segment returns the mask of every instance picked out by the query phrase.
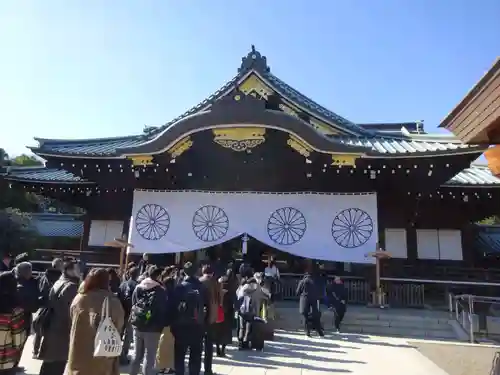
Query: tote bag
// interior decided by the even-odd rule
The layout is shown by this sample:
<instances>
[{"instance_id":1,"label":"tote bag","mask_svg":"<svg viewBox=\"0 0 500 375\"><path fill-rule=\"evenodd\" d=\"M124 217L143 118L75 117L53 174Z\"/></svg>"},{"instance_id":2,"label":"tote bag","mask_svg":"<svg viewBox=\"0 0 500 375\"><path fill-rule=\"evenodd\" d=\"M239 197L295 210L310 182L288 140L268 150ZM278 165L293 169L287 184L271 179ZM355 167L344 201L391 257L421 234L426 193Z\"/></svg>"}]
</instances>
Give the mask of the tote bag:
<instances>
[{"instance_id":1,"label":"tote bag","mask_svg":"<svg viewBox=\"0 0 500 375\"><path fill-rule=\"evenodd\" d=\"M107 296L102 304L101 320L98 327L94 342L94 357L118 357L121 353L123 345L120 334L116 328L109 314L109 299Z\"/></svg>"}]
</instances>

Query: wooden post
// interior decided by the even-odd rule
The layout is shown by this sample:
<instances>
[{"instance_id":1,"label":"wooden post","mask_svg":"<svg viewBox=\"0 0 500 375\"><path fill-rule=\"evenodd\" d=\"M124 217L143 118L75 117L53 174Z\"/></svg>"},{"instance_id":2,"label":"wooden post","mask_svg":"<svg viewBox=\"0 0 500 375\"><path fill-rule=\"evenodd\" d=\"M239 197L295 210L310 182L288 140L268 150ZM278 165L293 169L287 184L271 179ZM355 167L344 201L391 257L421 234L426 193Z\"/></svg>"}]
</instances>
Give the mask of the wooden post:
<instances>
[{"instance_id":1,"label":"wooden post","mask_svg":"<svg viewBox=\"0 0 500 375\"><path fill-rule=\"evenodd\" d=\"M378 307L383 308L387 306L385 299L385 295L382 289L381 282L381 259L387 259L391 257L391 254L386 251L379 246L379 243L377 243L375 251L370 253L366 254L366 256L375 258L375 267L376 275L375 273L376 288L373 297L372 305Z\"/></svg>"},{"instance_id":2,"label":"wooden post","mask_svg":"<svg viewBox=\"0 0 500 375\"><path fill-rule=\"evenodd\" d=\"M113 247L115 248L119 248L120 250L119 257L120 255L119 264L119 272L121 276L124 274L126 266L127 263L124 264L124 258L126 250L129 247L133 249L134 245L130 243L129 244L126 238L115 238L113 241L105 243L105 246ZM128 254L127 252L127 258L125 258L126 263L127 262Z\"/></svg>"}]
</instances>

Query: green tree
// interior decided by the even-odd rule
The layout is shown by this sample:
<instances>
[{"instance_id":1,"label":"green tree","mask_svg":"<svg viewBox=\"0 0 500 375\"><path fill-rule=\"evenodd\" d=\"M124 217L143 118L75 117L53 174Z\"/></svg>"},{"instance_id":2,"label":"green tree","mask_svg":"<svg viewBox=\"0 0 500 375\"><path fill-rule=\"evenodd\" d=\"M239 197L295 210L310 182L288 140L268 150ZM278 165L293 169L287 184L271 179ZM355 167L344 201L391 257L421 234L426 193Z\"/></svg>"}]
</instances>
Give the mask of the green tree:
<instances>
[{"instance_id":1,"label":"green tree","mask_svg":"<svg viewBox=\"0 0 500 375\"><path fill-rule=\"evenodd\" d=\"M9 164L9 156L6 151L2 148L0 148L0 167L3 167Z\"/></svg>"},{"instance_id":2,"label":"green tree","mask_svg":"<svg viewBox=\"0 0 500 375\"><path fill-rule=\"evenodd\" d=\"M39 159L36 157L32 155L30 155L22 154L10 160L11 164L15 166L42 166L43 162Z\"/></svg>"},{"instance_id":3,"label":"green tree","mask_svg":"<svg viewBox=\"0 0 500 375\"><path fill-rule=\"evenodd\" d=\"M31 216L14 209L7 209L5 210L0 210L0 251L13 254L14 255L26 252L30 252L35 246L38 235L32 228L31 223Z\"/></svg>"},{"instance_id":4,"label":"green tree","mask_svg":"<svg viewBox=\"0 0 500 375\"><path fill-rule=\"evenodd\" d=\"M495 216L488 217L481 220L477 222L477 224L490 225L496 225L500 224L500 217L495 215Z\"/></svg>"}]
</instances>

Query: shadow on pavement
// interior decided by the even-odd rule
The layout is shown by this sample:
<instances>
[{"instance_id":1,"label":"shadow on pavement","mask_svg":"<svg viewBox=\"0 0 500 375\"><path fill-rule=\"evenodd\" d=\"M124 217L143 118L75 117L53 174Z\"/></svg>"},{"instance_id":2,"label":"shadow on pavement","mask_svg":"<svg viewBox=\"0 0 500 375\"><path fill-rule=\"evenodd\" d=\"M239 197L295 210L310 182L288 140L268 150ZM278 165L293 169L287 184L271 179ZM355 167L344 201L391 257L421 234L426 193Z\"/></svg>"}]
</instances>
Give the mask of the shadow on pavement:
<instances>
[{"instance_id":1,"label":"shadow on pavement","mask_svg":"<svg viewBox=\"0 0 500 375\"><path fill-rule=\"evenodd\" d=\"M415 348L415 346L407 344L395 344L387 342L375 340L370 336L355 334L335 334L331 337L337 337L345 342L367 345L373 345L390 347L407 348Z\"/></svg>"},{"instance_id":2,"label":"shadow on pavement","mask_svg":"<svg viewBox=\"0 0 500 375\"><path fill-rule=\"evenodd\" d=\"M238 367L276 369L283 367L287 367L306 370L336 373L349 373L353 371L345 368L336 368L336 364L366 364L366 362L339 358L335 358L312 354L310 352L321 352L331 354L338 354L338 357L349 354L344 349L360 349L359 347L340 345L331 341L331 338L326 338L319 341L299 337L296 332L287 332L291 337L276 336L276 341L271 342L267 342L263 352L249 351L240 351L232 348L228 352L228 358L222 359L218 358L214 359L214 363ZM302 360L321 362L324 366L303 363Z\"/></svg>"}]
</instances>

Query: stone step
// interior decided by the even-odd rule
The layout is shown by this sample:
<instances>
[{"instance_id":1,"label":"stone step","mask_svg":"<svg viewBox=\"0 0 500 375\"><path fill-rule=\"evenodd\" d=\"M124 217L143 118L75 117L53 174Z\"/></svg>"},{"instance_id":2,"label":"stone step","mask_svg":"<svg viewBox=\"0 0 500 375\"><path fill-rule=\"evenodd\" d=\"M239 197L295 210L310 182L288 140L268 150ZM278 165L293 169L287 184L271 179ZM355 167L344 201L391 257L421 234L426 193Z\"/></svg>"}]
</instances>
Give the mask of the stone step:
<instances>
[{"instance_id":1,"label":"stone step","mask_svg":"<svg viewBox=\"0 0 500 375\"><path fill-rule=\"evenodd\" d=\"M351 311L347 310L346 317L347 319L348 315L351 319L360 320L369 320L388 321L417 322L427 323L428 322L435 322L440 323L447 324L449 320L448 314L431 315L427 315L422 311L422 315L412 314L404 315L406 314L388 313L373 313L367 312ZM328 310L321 313L327 316L333 314Z\"/></svg>"},{"instance_id":2,"label":"stone step","mask_svg":"<svg viewBox=\"0 0 500 375\"><path fill-rule=\"evenodd\" d=\"M364 309L356 308L350 309L348 308L345 319L354 320L369 321L373 320L387 322L419 322L423 324L428 323L448 324L449 318L448 313L436 312L431 312L423 310L412 310L411 314L407 312L400 312L397 310L385 309L387 310L370 309L366 308ZM297 309L277 309L278 314L283 317L295 317L299 316ZM322 309L322 315L327 317L332 315L332 311Z\"/></svg>"},{"instance_id":3,"label":"stone step","mask_svg":"<svg viewBox=\"0 0 500 375\"><path fill-rule=\"evenodd\" d=\"M342 331L349 333L357 333L381 336L389 336L413 338L421 338L447 340L456 340L457 338L451 327L447 330L430 330L395 327L388 327L366 326L346 324L342 326Z\"/></svg>"},{"instance_id":4,"label":"stone step","mask_svg":"<svg viewBox=\"0 0 500 375\"><path fill-rule=\"evenodd\" d=\"M356 319L355 317L351 317L347 315L344 320L344 324L353 324L365 326L395 327L398 328L408 328L423 329L432 330L430 329L439 330L443 330L449 329L449 325L448 321L444 322L440 321L427 321L387 320L363 319ZM328 317L324 317L322 321L328 321ZM330 320L334 318L332 317Z\"/></svg>"}]
</instances>

